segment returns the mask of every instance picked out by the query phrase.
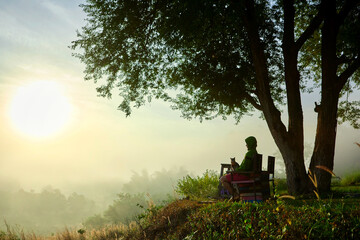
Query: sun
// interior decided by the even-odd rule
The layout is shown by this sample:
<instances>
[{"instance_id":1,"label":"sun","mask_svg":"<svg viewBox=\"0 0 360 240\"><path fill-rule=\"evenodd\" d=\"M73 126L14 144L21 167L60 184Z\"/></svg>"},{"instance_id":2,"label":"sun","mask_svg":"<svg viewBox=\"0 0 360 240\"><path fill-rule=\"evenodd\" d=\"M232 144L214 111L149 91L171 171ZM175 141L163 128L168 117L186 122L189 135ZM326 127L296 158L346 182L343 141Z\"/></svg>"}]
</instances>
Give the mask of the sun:
<instances>
[{"instance_id":1,"label":"sun","mask_svg":"<svg viewBox=\"0 0 360 240\"><path fill-rule=\"evenodd\" d=\"M22 133L32 137L41 138L51 136L61 131L69 121L72 107L68 99L63 92L60 84L50 81L39 81L20 87L16 92L11 103L10 110L10 115L11 121L15 128Z\"/></svg>"}]
</instances>

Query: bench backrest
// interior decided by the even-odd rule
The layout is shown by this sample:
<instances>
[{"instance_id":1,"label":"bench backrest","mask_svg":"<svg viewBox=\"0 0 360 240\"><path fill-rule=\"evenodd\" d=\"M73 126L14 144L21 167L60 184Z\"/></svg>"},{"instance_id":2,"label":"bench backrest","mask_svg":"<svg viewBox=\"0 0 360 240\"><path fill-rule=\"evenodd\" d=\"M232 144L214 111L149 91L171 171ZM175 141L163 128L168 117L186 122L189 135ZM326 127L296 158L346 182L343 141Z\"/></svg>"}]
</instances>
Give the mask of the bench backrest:
<instances>
[{"instance_id":1,"label":"bench backrest","mask_svg":"<svg viewBox=\"0 0 360 240\"><path fill-rule=\"evenodd\" d=\"M257 154L254 156L253 163L253 171L257 173L261 172L262 168L262 154Z\"/></svg>"},{"instance_id":2,"label":"bench backrest","mask_svg":"<svg viewBox=\"0 0 360 240\"><path fill-rule=\"evenodd\" d=\"M229 170L231 169L231 164L221 163L221 168L220 177L224 175L224 173L225 173ZM225 170L226 168L226 172Z\"/></svg>"},{"instance_id":3,"label":"bench backrest","mask_svg":"<svg viewBox=\"0 0 360 240\"><path fill-rule=\"evenodd\" d=\"M269 173L270 174L274 174L275 159L276 158L272 156L268 156L268 165L267 170Z\"/></svg>"}]
</instances>

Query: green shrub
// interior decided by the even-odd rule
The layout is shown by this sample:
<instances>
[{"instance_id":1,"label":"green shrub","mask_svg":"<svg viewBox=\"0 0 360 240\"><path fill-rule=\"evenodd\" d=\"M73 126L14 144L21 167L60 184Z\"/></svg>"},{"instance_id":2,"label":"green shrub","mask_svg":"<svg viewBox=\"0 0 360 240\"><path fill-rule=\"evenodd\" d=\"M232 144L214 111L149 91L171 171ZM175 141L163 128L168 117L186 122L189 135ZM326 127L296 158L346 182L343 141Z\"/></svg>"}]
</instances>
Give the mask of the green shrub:
<instances>
[{"instance_id":1,"label":"green shrub","mask_svg":"<svg viewBox=\"0 0 360 240\"><path fill-rule=\"evenodd\" d=\"M148 204L145 194L136 194L120 193L118 195L118 199L114 200L114 203L108 207L108 208L104 213L104 217L110 220L111 223L116 224L120 223L127 224L136 219L136 216L144 212Z\"/></svg>"},{"instance_id":2,"label":"green shrub","mask_svg":"<svg viewBox=\"0 0 360 240\"><path fill-rule=\"evenodd\" d=\"M176 190L181 195L196 199L200 199L209 197L213 197L217 196L218 192L219 179L219 175L216 171L210 170L206 170L206 171L202 176L192 177L188 175L183 178L184 179L179 180L177 185Z\"/></svg>"},{"instance_id":3,"label":"green shrub","mask_svg":"<svg viewBox=\"0 0 360 240\"><path fill-rule=\"evenodd\" d=\"M275 181L275 186L276 194L280 194L281 195L287 193L287 180L284 178L280 179L276 178Z\"/></svg>"},{"instance_id":4,"label":"green shrub","mask_svg":"<svg viewBox=\"0 0 360 240\"><path fill-rule=\"evenodd\" d=\"M118 195L118 199L114 200L113 204L110 205L107 210L104 211L103 216L99 215L95 215L86 219L83 225L90 229L93 228L97 229L105 226L111 224L128 224L136 219L137 216L145 212L148 205L149 201L147 201L144 193L138 194L120 193Z\"/></svg>"},{"instance_id":5,"label":"green shrub","mask_svg":"<svg viewBox=\"0 0 360 240\"><path fill-rule=\"evenodd\" d=\"M359 184L360 184L360 170L353 172L344 176L341 181L340 184L344 186Z\"/></svg>"}]
</instances>

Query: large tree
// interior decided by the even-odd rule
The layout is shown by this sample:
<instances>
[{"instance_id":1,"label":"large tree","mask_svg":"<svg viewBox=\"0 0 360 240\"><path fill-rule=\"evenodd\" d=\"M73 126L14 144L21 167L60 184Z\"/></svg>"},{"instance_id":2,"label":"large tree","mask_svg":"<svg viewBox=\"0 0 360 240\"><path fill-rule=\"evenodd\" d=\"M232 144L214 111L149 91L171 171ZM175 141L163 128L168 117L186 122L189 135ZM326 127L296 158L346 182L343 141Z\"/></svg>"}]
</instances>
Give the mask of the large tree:
<instances>
[{"instance_id":1,"label":"large tree","mask_svg":"<svg viewBox=\"0 0 360 240\"><path fill-rule=\"evenodd\" d=\"M148 0L87 0L86 4L81 5L87 16L87 23L78 34L78 39L73 42L72 48L83 50L76 54L86 65L86 80L106 80L105 84L96 89L102 97L111 97L113 88L117 88L123 100L118 108L130 116L131 107L138 107L155 98L171 102L174 109L180 110L185 118L197 117L201 120L232 116L238 121L245 114L260 110L285 161L289 193L296 194L304 193L309 189L308 178L304 162L304 136L301 91L314 87L320 87L321 102L316 105L318 120L314 150L310 166L318 178L320 192L329 190L331 177L329 173L316 168L319 164L333 170L337 121L349 120L357 128L360 113L358 108L359 102L338 103L345 91L349 92L360 84L360 0L324 0L320 1L292 0L275 1L247 0ZM287 106L288 121L287 126L282 121L280 108L283 104Z\"/></svg>"}]
</instances>

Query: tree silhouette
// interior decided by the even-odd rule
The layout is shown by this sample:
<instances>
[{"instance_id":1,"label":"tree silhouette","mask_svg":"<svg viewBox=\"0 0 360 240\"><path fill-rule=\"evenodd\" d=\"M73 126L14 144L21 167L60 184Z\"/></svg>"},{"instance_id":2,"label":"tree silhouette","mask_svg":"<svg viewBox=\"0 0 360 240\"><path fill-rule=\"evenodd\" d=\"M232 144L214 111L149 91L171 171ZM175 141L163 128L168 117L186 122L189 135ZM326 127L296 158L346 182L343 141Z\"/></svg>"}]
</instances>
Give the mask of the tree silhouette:
<instances>
[{"instance_id":1,"label":"tree silhouette","mask_svg":"<svg viewBox=\"0 0 360 240\"><path fill-rule=\"evenodd\" d=\"M117 88L123 100L118 107L127 115L131 115L131 107L139 107L154 98L172 102L172 108L181 111L183 117L189 119L197 117L201 120L232 116L239 121L242 116L256 110L260 110L284 159L287 176L288 189L291 194L298 194L308 191L309 183L304 163L304 133L301 91L319 85L321 102L316 104L316 111L318 115L315 144L310 166L312 171L318 177L318 191L329 191L331 175L324 171L319 170L314 166L321 165L333 170L337 120L349 120L354 126L358 126L359 102L339 104L339 100L345 91L351 91L354 86L359 86L360 46L359 0L335 0L307 1L303 0L265 1L246 0L234 1L202 0L195 1L189 0L175 1L155 0L151 1L131 0L87 0L86 4L81 5L87 16L87 25L82 28L72 46L73 50L80 48L82 52L74 54L86 64L85 79L97 81L106 76L106 84L96 88L100 96L111 97L113 88ZM283 104L287 105L288 122L286 126L281 119L281 113L278 107Z\"/></svg>"}]
</instances>

